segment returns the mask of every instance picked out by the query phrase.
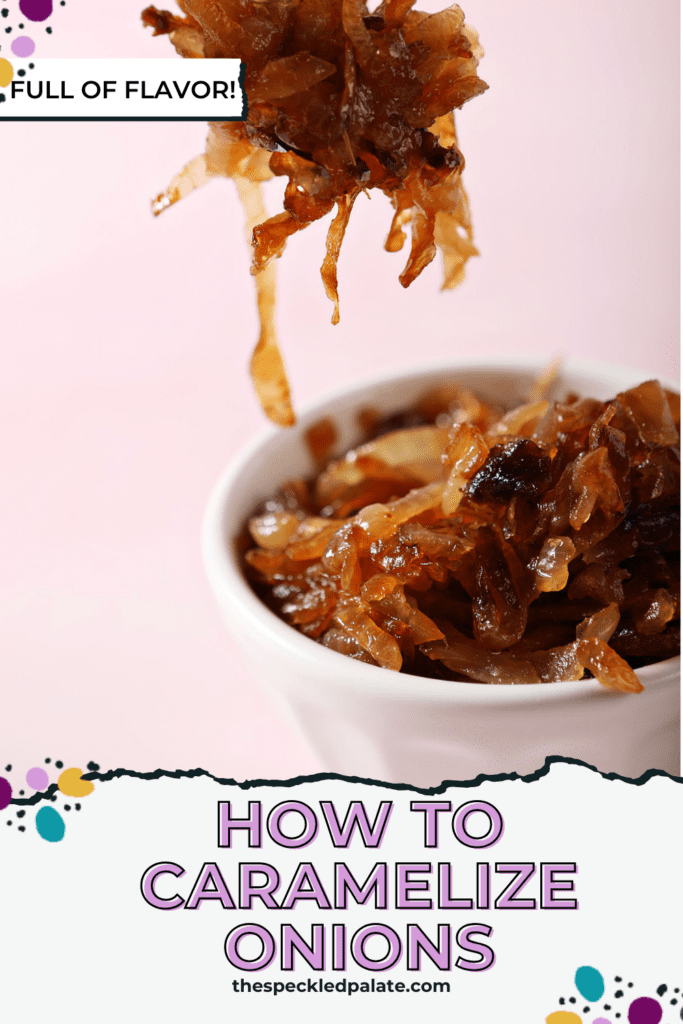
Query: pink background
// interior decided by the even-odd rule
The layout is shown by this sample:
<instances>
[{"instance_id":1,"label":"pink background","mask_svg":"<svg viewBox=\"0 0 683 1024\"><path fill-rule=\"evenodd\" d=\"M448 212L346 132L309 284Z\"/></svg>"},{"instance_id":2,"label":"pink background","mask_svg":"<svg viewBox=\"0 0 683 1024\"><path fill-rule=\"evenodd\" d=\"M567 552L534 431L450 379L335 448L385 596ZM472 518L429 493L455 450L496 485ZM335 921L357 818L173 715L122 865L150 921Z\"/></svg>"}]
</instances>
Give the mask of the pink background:
<instances>
[{"instance_id":1,"label":"pink background","mask_svg":"<svg viewBox=\"0 0 683 1024\"><path fill-rule=\"evenodd\" d=\"M214 607L201 565L198 533L207 493L226 462L263 424L244 369L257 331L242 216L232 182L216 180L155 221L148 202L203 145L205 125L193 123L0 123L2 418L0 678L0 757L25 763L48 756L84 766L87 760L140 770L197 766L234 779L293 776L323 767L303 740L289 731L252 682ZM443 295L436 263L405 293L396 281L405 257L382 252L391 209L381 194L358 201L340 260L341 324L335 328L318 274L327 223L315 225L290 242L280 266L279 327L296 400L300 407L336 383L381 370L476 353L568 353L631 365L647 376L678 377L679 6L676 1L467 0L465 11L487 50L480 71L492 88L457 117L481 259L471 262L464 285ZM52 17L53 35L33 25L37 62L41 56L169 56L171 46L138 23L142 0L70 0ZM3 32L0 53L18 66ZM269 197L275 213L281 187L275 183Z\"/></svg>"}]
</instances>

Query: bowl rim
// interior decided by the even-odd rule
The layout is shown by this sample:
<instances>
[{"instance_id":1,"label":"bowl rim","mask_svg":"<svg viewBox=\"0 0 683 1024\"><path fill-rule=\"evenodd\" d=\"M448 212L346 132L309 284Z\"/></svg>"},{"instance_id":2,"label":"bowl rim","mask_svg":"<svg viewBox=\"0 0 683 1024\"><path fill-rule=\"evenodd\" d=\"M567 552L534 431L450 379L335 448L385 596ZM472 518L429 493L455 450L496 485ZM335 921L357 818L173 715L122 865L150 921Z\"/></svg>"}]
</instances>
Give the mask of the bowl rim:
<instances>
[{"instance_id":1,"label":"bowl rim","mask_svg":"<svg viewBox=\"0 0 683 1024\"><path fill-rule=\"evenodd\" d=\"M480 705L578 702L583 698L617 698L631 695L605 688L595 679L529 685L493 684L435 679L390 671L353 659L324 647L283 621L257 597L242 574L236 555L225 535L226 513L240 491L240 478L256 454L277 438L295 437L311 422L328 413L343 399L360 399L363 393L381 386L465 370L536 372L547 366L547 359L524 355L509 357L479 357L391 370L350 381L333 389L304 407L291 433L269 424L241 449L220 475L210 495L202 523L202 551L205 570L213 590L221 603L227 599L237 618L247 619L253 632L265 632L292 656L318 669L321 686L340 689L361 687L369 693L403 699ZM648 379L637 369L586 359L563 359L561 370L609 378L625 388ZM680 673L680 655L639 669L637 673L648 692L670 685ZM662 385L677 391L678 386L660 378ZM346 663L345 670L340 672L342 657Z\"/></svg>"}]
</instances>

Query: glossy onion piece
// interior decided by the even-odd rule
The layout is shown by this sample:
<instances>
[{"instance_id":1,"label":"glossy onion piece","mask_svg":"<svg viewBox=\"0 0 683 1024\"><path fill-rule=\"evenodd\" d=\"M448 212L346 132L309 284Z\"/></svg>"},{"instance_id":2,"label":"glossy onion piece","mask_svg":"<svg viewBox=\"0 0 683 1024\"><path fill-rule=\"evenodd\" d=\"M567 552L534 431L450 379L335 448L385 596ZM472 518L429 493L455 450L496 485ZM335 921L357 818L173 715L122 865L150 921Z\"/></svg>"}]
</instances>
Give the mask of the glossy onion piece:
<instances>
[{"instance_id":1,"label":"glossy onion piece","mask_svg":"<svg viewBox=\"0 0 683 1024\"><path fill-rule=\"evenodd\" d=\"M486 650L451 627L447 632L447 638L444 642L431 643L424 646L423 651L431 659L440 661L453 671L483 683L498 684L536 684L542 681L530 661L514 657L503 652L497 653Z\"/></svg>"},{"instance_id":2,"label":"glossy onion piece","mask_svg":"<svg viewBox=\"0 0 683 1024\"><path fill-rule=\"evenodd\" d=\"M330 628L324 633L319 642L330 649L349 657L371 664L377 664L373 657L345 630L338 628Z\"/></svg>"},{"instance_id":3,"label":"glossy onion piece","mask_svg":"<svg viewBox=\"0 0 683 1024\"><path fill-rule=\"evenodd\" d=\"M367 602L380 601L393 592L400 583L397 577L384 573L379 573L373 576L362 585L361 593L362 598Z\"/></svg>"},{"instance_id":4,"label":"glossy onion piece","mask_svg":"<svg viewBox=\"0 0 683 1024\"><path fill-rule=\"evenodd\" d=\"M618 398L630 412L636 424L641 439L646 445L661 447L674 446L679 443L678 435L666 394L658 381L654 380L643 383L635 388L620 394Z\"/></svg>"},{"instance_id":5,"label":"glossy onion piece","mask_svg":"<svg viewBox=\"0 0 683 1024\"><path fill-rule=\"evenodd\" d=\"M348 605L335 612L335 619L347 632L351 634L359 645L370 654L379 665L390 670L399 671L402 665L402 655L398 642L391 636L380 628L359 605Z\"/></svg>"},{"instance_id":6,"label":"glossy onion piece","mask_svg":"<svg viewBox=\"0 0 683 1024\"><path fill-rule=\"evenodd\" d=\"M368 543L387 538L391 536L396 532L398 525L391 511L385 504L375 503L364 507L354 518L354 523L363 534Z\"/></svg>"},{"instance_id":7,"label":"glossy onion piece","mask_svg":"<svg viewBox=\"0 0 683 1024\"><path fill-rule=\"evenodd\" d=\"M318 637L330 620L332 611L335 605L334 595L327 588L314 586L300 592L282 605L282 613L292 625L299 627L309 636Z\"/></svg>"},{"instance_id":8,"label":"glossy onion piece","mask_svg":"<svg viewBox=\"0 0 683 1024\"><path fill-rule=\"evenodd\" d=\"M476 589L473 602L474 634L479 643L489 650L500 650L511 646L522 638L527 622L527 610L520 600L502 563L499 559L493 571L484 563L479 564L476 577Z\"/></svg>"},{"instance_id":9,"label":"glossy onion piece","mask_svg":"<svg viewBox=\"0 0 683 1024\"><path fill-rule=\"evenodd\" d=\"M305 51L270 61L260 74L258 92L259 101L281 99L309 88L335 73L337 67L328 61L322 60Z\"/></svg>"},{"instance_id":10,"label":"glossy onion piece","mask_svg":"<svg viewBox=\"0 0 683 1024\"><path fill-rule=\"evenodd\" d=\"M287 545L286 553L289 558L295 561L314 559L320 559L326 550L332 538L339 528L337 523L317 517L312 520L308 520L300 527Z\"/></svg>"},{"instance_id":11,"label":"glossy onion piece","mask_svg":"<svg viewBox=\"0 0 683 1024\"><path fill-rule=\"evenodd\" d=\"M600 564L593 564L584 569L575 576L568 589L568 595L571 600L589 597L598 601L610 603L615 602L620 604L624 599L623 581L629 578L630 574L626 569Z\"/></svg>"},{"instance_id":12,"label":"glossy onion piece","mask_svg":"<svg viewBox=\"0 0 683 1024\"><path fill-rule=\"evenodd\" d=\"M553 537L545 540L535 565L535 578L537 590L541 592L550 592L563 590L567 584L569 576L568 565L577 552L571 539L564 537Z\"/></svg>"},{"instance_id":13,"label":"glossy onion piece","mask_svg":"<svg viewBox=\"0 0 683 1024\"><path fill-rule=\"evenodd\" d=\"M597 503L611 511L622 511L623 507L620 494L609 461L608 452L604 447L579 456L574 464L572 476L572 485L573 495L570 511L570 525L577 530L590 518Z\"/></svg>"},{"instance_id":14,"label":"glossy onion piece","mask_svg":"<svg viewBox=\"0 0 683 1024\"><path fill-rule=\"evenodd\" d=\"M638 632L644 635L658 634L664 631L668 624L674 617L677 611L677 601L667 590L660 588L651 592L632 609L632 617Z\"/></svg>"},{"instance_id":15,"label":"glossy onion piece","mask_svg":"<svg viewBox=\"0 0 683 1024\"><path fill-rule=\"evenodd\" d=\"M419 644L443 639L444 634L428 616L423 613L406 598L403 587L399 586L393 589L390 594L383 598L380 603L381 610L388 613L404 622L410 627L412 640L415 644Z\"/></svg>"},{"instance_id":16,"label":"glossy onion piece","mask_svg":"<svg viewBox=\"0 0 683 1024\"><path fill-rule=\"evenodd\" d=\"M529 656L543 683L576 681L582 678L584 671L584 667L579 661L577 654L578 645L576 641L563 646L533 653Z\"/></svg>"},{"instance_id":17,"label":"glossy onion piece","mask_svg":"<svg viewBox=\"0 0 683 1024\"><path fill-rule=\"evenodd\" d=\"M326 571L332 575L339 578L342 589L346 592L356 595L360 590L360 568L358 562L358 547L354 534L354 528L352 523L348 523L335 531L325 549L322 559L322 564Z\"/></svg>"},{"instance_id":18,"label":"glossy onion piece","mask_svg":"<svg viewBox=\"0 0 683 1024\"><path fill-rule=\"evenodd\" d=\"M452 530L439 531L429 528L418 523L408 523L401 527L400 535L405 544L416 547L431 561L456 565L461 561L465 554L472 550L474 542L466 536L460 536Z\"/></svg>"},{"instance_id":19,"label":"glossy onion piece","mask_svg":"<svg viewBox=\"0 0 683 1024\"><path fill-rule=\"evenodd\" d=\"M597 639L608 643L618 626L621 617L618 605L614 602L596 612L577 626L576 635L579 640Z\"/></svg>"},{"instance_id":20,"label":"glossy onion piece","mask_svg":"<svg viewBox=\"0 0 683 1024\"><path fill-rule=\"evenodd\" d=\"M388 236L385 242L385 250L389 252L396 252L401 250L405 242L406 236L403 227L409 224L413 212L413 208L408 198L403 198L400 193L394 193L391 198L396 207L396 211L392 220ZM405 205L399 205L402 198Z\"/></svg>"},{"instance_id":21,"label":"glossy onion piece","mask_svg":"<svg viewBox=\"0 0 683 1024\"><path fill-rule=\"evenodd\" d=\"M452 466L450 474L444 489L442 501L442 509L445 516L451 516L456 510L463 496L463 490L466 484L486 460L489 453L489 447L479 431L466 423L456 424L450 433L444 458Z\"/></svg>"},{"instance_id":22,"label":"glossy onion piece","mask_svg":"<svg viewBox=\"0 0 683 1024\"><path fill-rule=\"evenodd\" d=\"M457 187L458 194L454 202L455 212L436 211L434 226L434 240L443 257L443 277L442 290L451 290L463 281L467 262L472 257L479 256L479 251L473 241L473 232L468 195L460 177Z\"/></svg>"},{"instance_id":23,"label":"glossy onion piece","mask_svg":"<svg viewBox=\"0 0 683 1024\"><path fill-rule=\"evenodd\" d=\"M265 549L281 549L286 546L290 538L298 529L300 522L296 516L287 512L270 512L261 516L250 518L248 525L249 531L255 543Z\"/></svg>"},{"instance_id":24,"label":"glossy onion piece","mask_svg":"<svg viewBox=\"0 0 683 1024\"><path fill-rule=\"evenodd\" d=\"M316 498L323 506L336 501L343 502L353 496L353 490L367 480L386 480L389 488L388 498L393 493L399 495L405 493L417 484L430 482L443 477L444 469L441 460L442 443L447 431L431 426L389 433L348 453L345 458L331 462L316 480Z\"/></svg>"},{"instance_id":25,"label":"glossy onion piece","mask_svg":"<svg viewBox=\"0 0 683 1024\"><path fill-rule=\"evenodd\" d=\"M260 334L250 362L250 370L255 389L266 415L276 424L283 427L292 426L296 419L291 403L289 386L285 369L278 343L275 322L276 286L275 267L267 266L255 274L260 326ZM246 215L246 237L251 238L256 223L263 219L265 212L260 184L235 174L235 180Z\"/></svg>"},{"instance_id":26,"label":"glossy onion piece","mask_svg":"<svg viewBox=\"0 0 683 1024\"><path fill-rule=\"evenodd\" d=\"M402 524L416 517L429 510L436 508L440 504L443 493L443 484L434 483L411 491L405 496L387 504L396 523Z\"/></svg>"},{"instance_id":27,"label":"glossy onion piece","mask_svg":"<svg viewBox=\"0 0 683 1024\"><path fill-rule=\"evenodd\" d=\"M426 266L433 261L436 251L436 244L434 239L435 223L435 214L428 215L418 208L415 208L411 221L412 243L411 251L405 267L399 278L401 284L405 289L415 280Z\"/></svg>"},{"instance_id":28,"label":"glossy onion piece","mask_svg":"<svg viewBox=\"0 0 683 1024\"><path fill-rule=\"evenodd\" d=\"M388 466L406 468L425 483L432 482L444 476L441 458L445 439L448 431L443 428L432 426L421 426L385 434L376 440L357 448L357 456L369 456L385 462Z\"/></svg>"},{"instance_id":29,"label":"glossy onion piece","mask_svg":"<svg viewBox=\"0 0 683 1024\"><path fill-rule=\"evenodd\" d=\"M167 189L152 201L152 213L157 216L170 206L179 201L191 192L205 184L214 174L208 169L206 156L202 154L189 162L178 175L173 178Z\"/></svg>"},{"instance_id":30,"label":"glossy onion piece","mask_svg":"<svg viewBox=\"0 0 683 1024\"><path fill-rule=\"evenodd\" d=\"M258 547L245 552L245 560L261 576L270 583L295 577L304 572L307 565L312 563L298 562L289 559L283 551L269 551Z\"/></svg>"},{"instance_id":31,"label":"glossy onion piece","mask_svg":"<svg viewBox=\"0 0 683 1024\"><path fill-rule=\"evenodd\" d=\"M510 435L531 436L535 427L549 409L549 402L543 398L518 407L505 415L488 430L489 436L502 435Z\"/></svg>"},{"instance_id":32,"label":"glossy onion piece","mask_svg":"<svg viewBox=\"0 0 683 1024\"><path fill-rule=\"evenodd\" d=\"M624 692L635 693L642 692L643 687L632 668L612 649L599 639L585 639L577 641L577 657L580 663L584 668L589 670L602 686Z\"/></svg>"},{"instance_id":33,"label":"glossy onion piece","mask_svg":"<svg viewBox=\"0 0 683 1024\"><path fill-rule=\"evenodd\" d=\"M334 304L334 310L331 323L335 326L339 321L339 301L337 271L337 264L343 240L355 199L358 193L350 194L339 199L337 214L331 223L328 232L326 245L327 249L325 258L321 268L321 274L327 295Z\"/></svg>"}]
</instances>

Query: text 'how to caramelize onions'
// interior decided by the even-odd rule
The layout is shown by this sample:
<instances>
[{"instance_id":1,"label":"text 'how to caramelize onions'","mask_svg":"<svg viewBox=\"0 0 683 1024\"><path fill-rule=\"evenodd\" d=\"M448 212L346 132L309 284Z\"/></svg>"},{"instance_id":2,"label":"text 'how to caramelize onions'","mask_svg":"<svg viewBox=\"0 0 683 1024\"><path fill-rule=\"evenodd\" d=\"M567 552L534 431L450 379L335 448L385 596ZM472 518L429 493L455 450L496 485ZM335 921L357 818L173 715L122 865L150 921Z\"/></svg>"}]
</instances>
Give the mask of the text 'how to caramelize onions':
<instances>
[{"instance_id":1,"label":"text 'how to caramelize onions'","mask_svg":"<svg viewBox=\"0 0 683 1024\"><path fill-rule=\"evenodd\" d=\"M572 396L552 404L533 393L529 402L507 413L480 402L470 391L447 386L404 413L380 420L367 410L361 417L366 442L324 465L334 442L333 423L325 421L308 431L307 441L321 469L314 479L289 482L254 511L240 545L245 573L260 597L280 616L307 636L344 655L386 668L431 677L487 683L524 684L579 680L588 672L607 688L636 693L643 688L633 668L676 655L679 649L679 398L651 380L606 402Z\"/></svg>"},{"instance_id":2,"label":"text 'how to caramelize onions'","mask_svg":"<svg viewBox=\"0 0 683 1024\"><path fill-rule=\"evenodd\" d=\"M247 121L211 123L205 154L190 162L152 206L156 215L216 174L234 179L247 216L247 232L252 249L261 331L251 362L251 373L259 400L268 416L278 425L289 426L296 422L275 328L275 272L272 260L283 253L288 237L336 209L330 225L321 273L326 293L334 304L333 324L339 320L337 261L348 222L358 193L379 187L389 198L395 211L385 246L391 253L403 248L406 225L411 224L412 248L399 281L407 288L441 249L444 261L444 289L459 284L468 258L475 254L468 202L461 178L464 161L457 144L453 111L488 88L476 73L481 51L475 31L465 24L463 12L456 5L432 15L412 10L415 0L386 0L371 14L363 0L178 0L185 18L148 6L142 20L158 34L168 34L178 53L187 58L237 57L246 64ZM267 219L260 183L274 176L287 177L283 212Z\"/></svg>"}]
</instances>

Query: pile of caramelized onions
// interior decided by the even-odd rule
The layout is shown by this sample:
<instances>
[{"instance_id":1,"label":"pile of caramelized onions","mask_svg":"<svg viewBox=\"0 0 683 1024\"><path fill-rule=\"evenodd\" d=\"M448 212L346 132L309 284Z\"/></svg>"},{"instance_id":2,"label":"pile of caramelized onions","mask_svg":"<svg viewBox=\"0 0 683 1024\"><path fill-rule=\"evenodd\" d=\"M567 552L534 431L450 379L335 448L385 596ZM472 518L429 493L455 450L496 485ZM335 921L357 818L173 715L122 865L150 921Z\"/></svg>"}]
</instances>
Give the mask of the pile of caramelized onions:
<instances>
[{"instance_id":1,"label":"pile of caramelized onions","mask_svg":"<svg viewBox=\"0 0 683 1024\"><path fill-rule=\"evenodd\" d=\"M359 194L379 187L390 199L394 212L385 247L391 253L403 248L405 226L411 224L412 248L399 282L407 288L441 249L444 261L444 289L460 283L467 260L475 254L468 203L461 178L464 161L457 144L453 111L488 88L476 73L481 51L475 31L465 24L463 12L455 5L433 15L411 10L416 0L385 0L371 14L363 0L178 0L184 18L148 6L142 20L158 34L168 34L178 53L187 58L233 57L246 63L247 121L211 123L206 153L192 161L152 204L156 215L216 174L234 179L247 215L247 233L252 249L260 322L260 335L250 368L256 391L266 414L282 427L296 422L275 328L275 270L271 260L281 255L289 237L337 208L329 228L321 274L326 293L334 304L333 324L339 321L337 261L353 205ZM283 212L267 218L259 184L275 175L287 177Z\"/></svg>"},{"instance_id":2,"label":"pile of caramelized onions","mask_svg":"<svg viewBox=\"0 0 683 1024\"><path fill-rule=\"evenodd\" d=\"M679 649L679 398L650 380L605 402L573 396L552 404L538 397L508 412L487 405L470 392L450 386L429 395L413 409L381 421L368 410L362 417L366 441L344 456L326 461L334 442L334 424L326 420L309 432L309 444L321 470L313 479L289 482L253 512L240 543L244 569L256 592L281 617L305 635L335 651L383 668L431 677L487 683L527 684L577 680L588 674L610 689L637 693L643 688L633 669L675 655Z\"/></svg>"}]
</instances>

